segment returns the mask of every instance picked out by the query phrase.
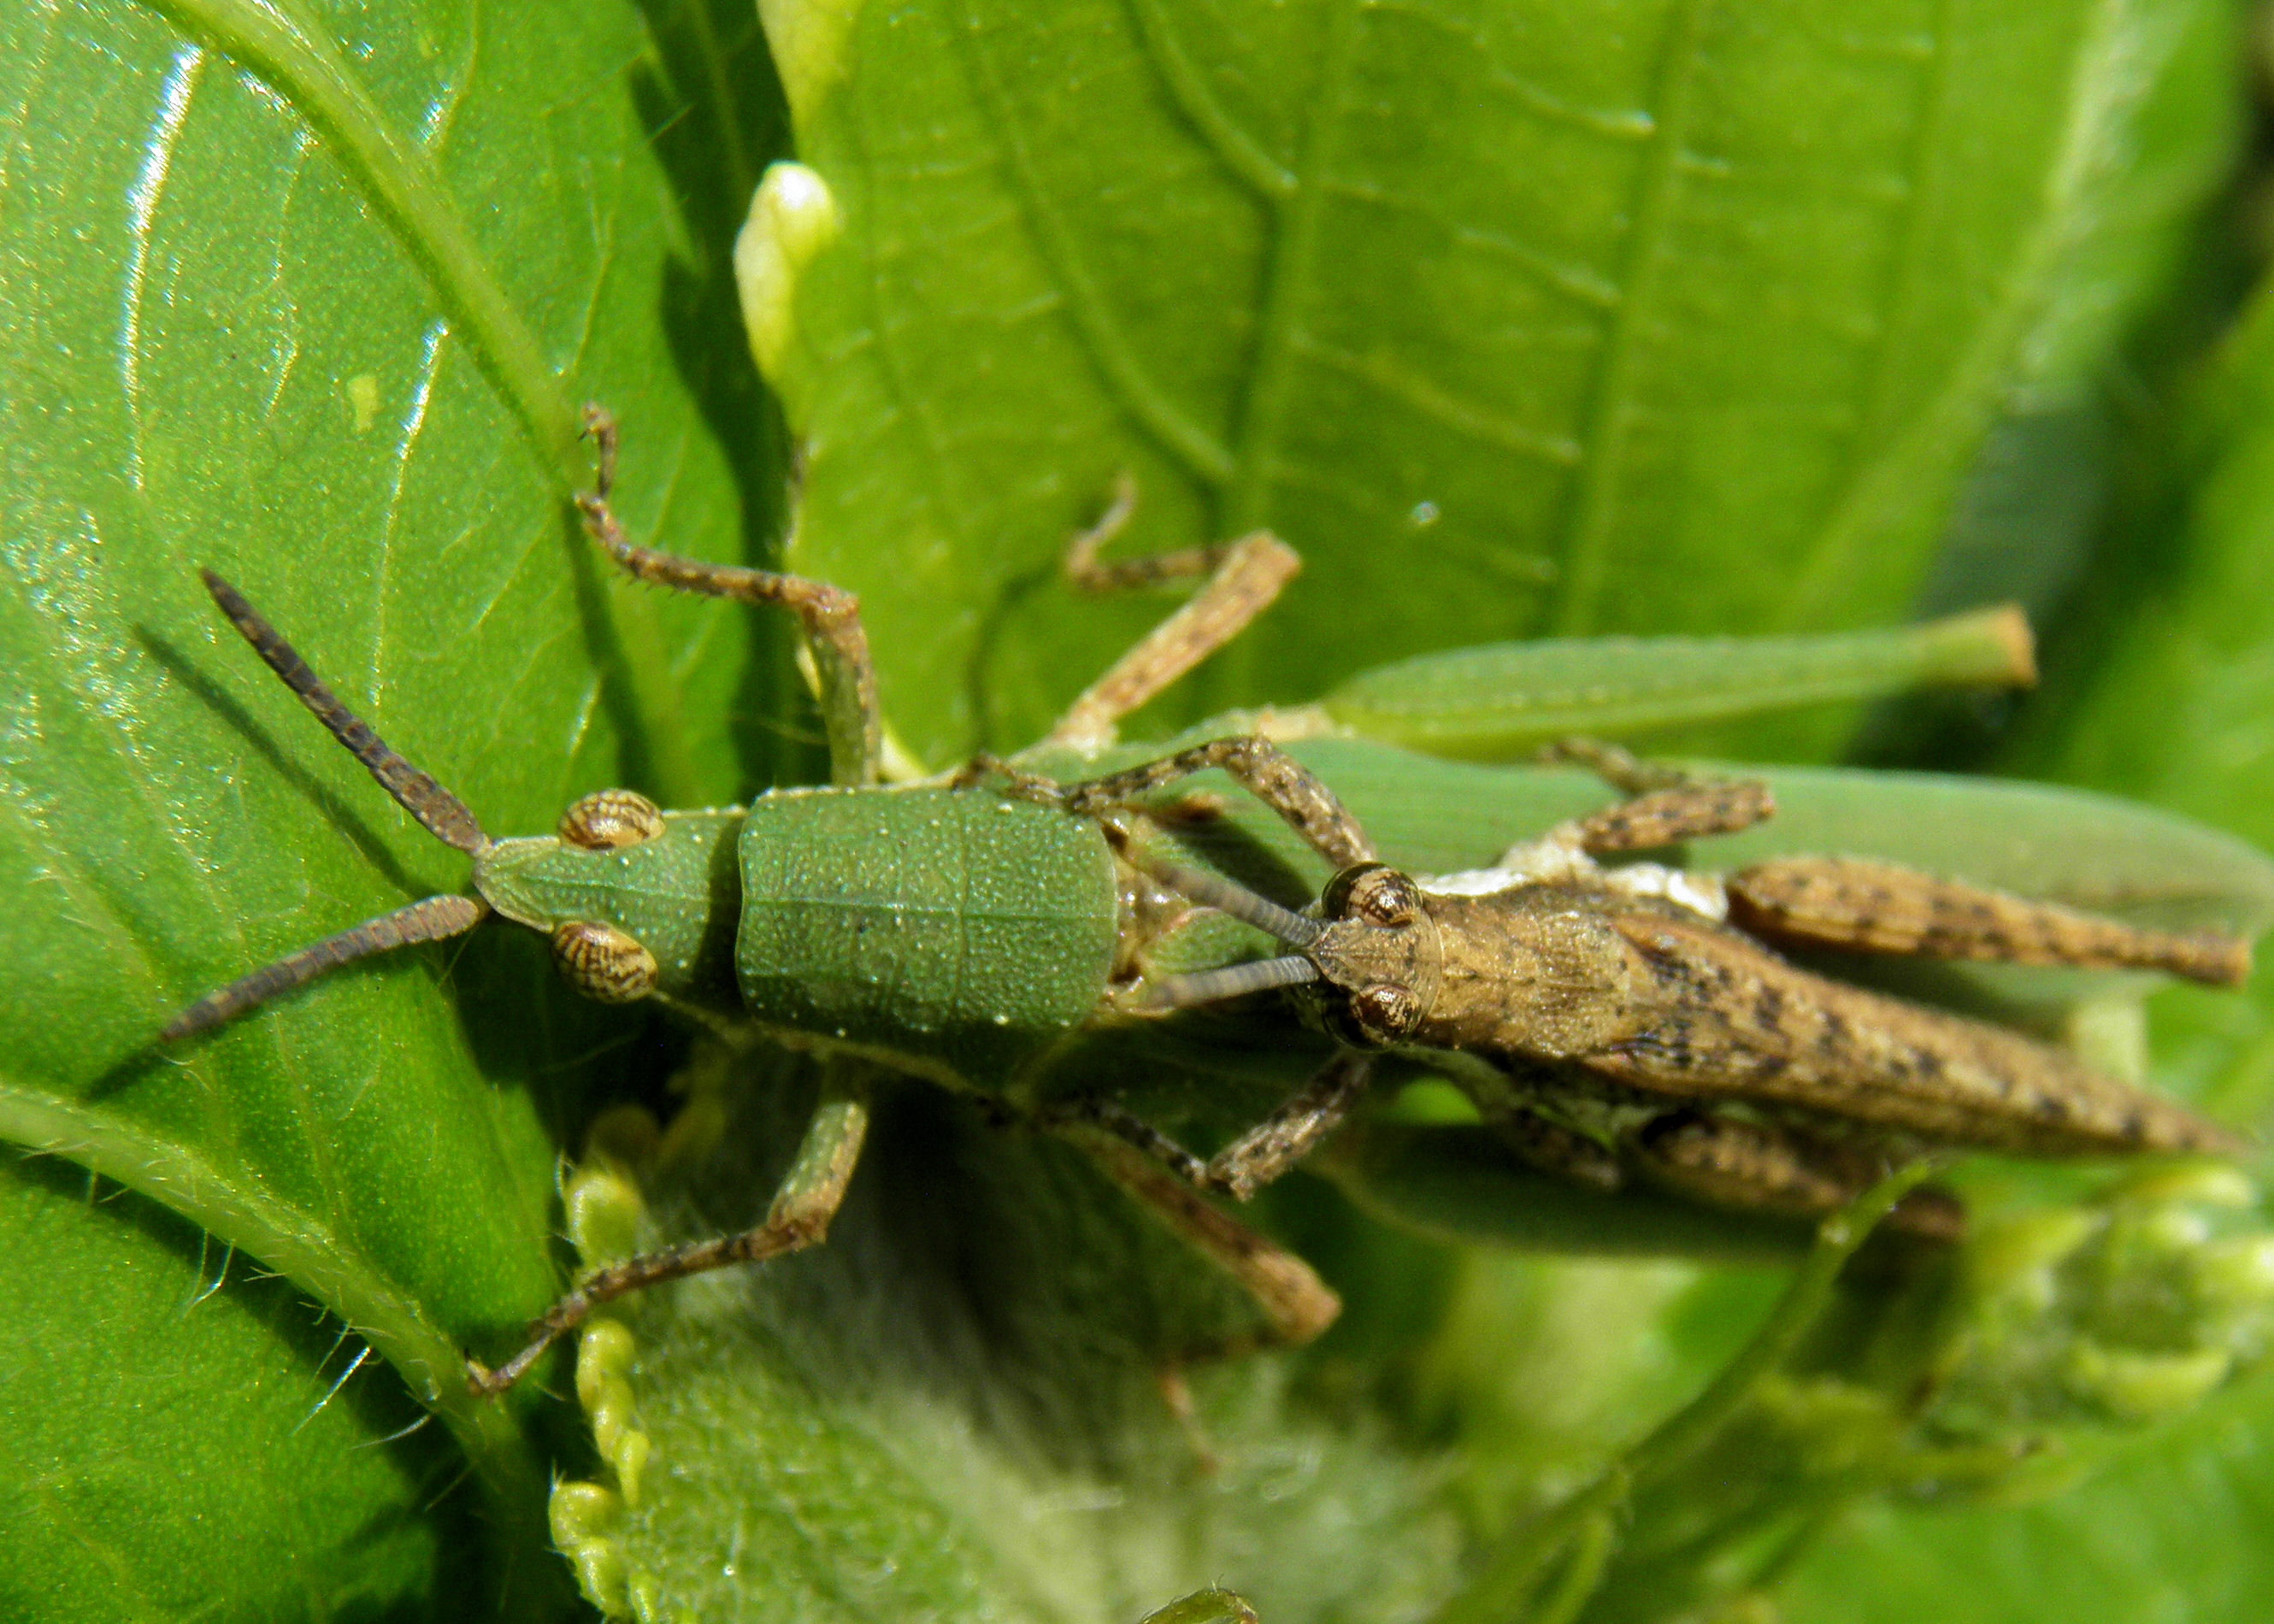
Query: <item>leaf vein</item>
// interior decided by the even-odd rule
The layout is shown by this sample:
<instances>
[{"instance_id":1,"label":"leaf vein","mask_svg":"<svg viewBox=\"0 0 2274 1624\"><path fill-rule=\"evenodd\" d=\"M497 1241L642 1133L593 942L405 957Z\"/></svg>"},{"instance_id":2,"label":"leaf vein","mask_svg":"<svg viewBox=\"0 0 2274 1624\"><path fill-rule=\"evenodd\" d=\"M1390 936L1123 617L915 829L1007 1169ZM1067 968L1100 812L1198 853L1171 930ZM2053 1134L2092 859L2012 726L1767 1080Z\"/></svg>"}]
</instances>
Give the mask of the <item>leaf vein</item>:
<instances>
[{"instance_id":1,"label":"leaf vein","mask_svg":"<svg viewBox=\"0 0 2274 1624\"><path fill-rule=\"evenodd\" d=\"M1661 50L1653 139L1638 172L1636 198L1623 277L1623 292L1601 355L1586 411L1577 487L1567 509L1562 547L1563 573L1554 627L1562 635L1580 635L1589 628L1608 561L1630 402L1641 340L1653 302L1683 165L1680 162L1691 115L1691 89L1700 49L1702 0L1677 0Z\"/></svg>"},{"instance_id":2,"label":"leaf vein","mask_svg":"<svg viewBox=\"0 0 2274 1624\"><path fill-rule=\"evenodd\" d=\"M1236 476L1232 455L1218 440L1185 413L1151 377L1133 350L1104 295L1074 244L1072 234L1047 197L1023 130L988 56L982 19L967 7L959 33L972 83L1001 141L1009 177L1023 217L1046 264L1065 290L1071 320L1114 399L1132 422L1203 484L1219 487Z\"/></svg>"},{"instance_id":3,"label":"leaf vein","mask_svg":"<svg viewBox=\"0 0 2274 1624\"><path fill-rule=\"evenodd\" d=\"M1290 389L1300 306L1315 268L1326 189L1321 183L1356 57L1360 0L1341 0L1329 19L1326 48L1304 130L1297 191L1275 201L1258 331L1238 436L1237 462L1219 531L1235 535L1266 523L1270 481Z\"/></svg>"},{"instance_id":4,"label":"leaf vein","mask_svg":"<svg viewBox=\"0 0 2274 1624\"><path fill-rule=\"evenodd\" d=\"M1469 438L1560 466L1574 466L1580 459L1581 447L1568 437L1543 433L1516 424L1487 408L1470 403L1398 366L1388 356L1354 354L1300 337L1293 342L1298 353L1321 365L1366 381L1437 423Z\"/></svg>"},{"instance_id":5,"label":"leaf vein","mask_svg":"<svg viewBox=\"0 0 2274 1624\"><path fill-rule=\"evenodd\" d=\"M1141 41L1172 102L1232 176L1269 200L1291 197L1299 186L1296 176L1277 162L1222 107L1178 40L1160 0L1130 0Z\"/></svg>"}]
</instances>

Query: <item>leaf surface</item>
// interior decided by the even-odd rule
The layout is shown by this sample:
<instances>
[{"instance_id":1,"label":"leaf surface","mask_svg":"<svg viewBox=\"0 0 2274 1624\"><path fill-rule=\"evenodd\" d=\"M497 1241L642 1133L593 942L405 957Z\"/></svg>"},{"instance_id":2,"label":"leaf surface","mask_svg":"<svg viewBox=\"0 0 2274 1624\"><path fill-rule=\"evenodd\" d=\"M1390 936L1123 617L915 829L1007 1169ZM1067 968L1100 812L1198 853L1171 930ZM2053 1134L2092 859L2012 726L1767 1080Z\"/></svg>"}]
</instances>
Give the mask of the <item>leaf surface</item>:
<instances>
[{"instance_id":1,"label":"leaf surface","mask_svg":"<svg viewBox=\"0 0 2274 1624\"><path fill-rule=\"evenodd\" d=\"M806 763L771 619L670 602L607 580L563 500L585 476L576 408L597 397L625 425L620 508L635 539L736 562L765 557L786 470L731 315L726 241L780 133L747 6L690 0L560 13L253 0L59 1L0 17L0 660L33 678L0 695L0 999L16 1034L0 1067L0 1134L127 1184L319 1302L438 1413L491 1500L466 1519L407 1489L385 1408L336 1400L307 1425L306 1513L281 1545L320 1568L358 1506L384 1525L327 1579L446 1608L460 1558L498 1575L556 1575L537 1522L546 1439L527 1409L472 1407L455 1384L460 1347L496 1348L558 1285L551 1169L592 1094L658 1088L678 1045L559 994L535 945L499 930L340 976L175 1055L151 1049L158 1025L205 988L352 921L463 882L463 866L382 801L212 614L192 568L230 574L368 719L504 834L543 829L573 793L628 781L676 804L726 801ZM766 6L806 156L835 189L848 229L801 288L784 385L809 453L796 562L863 594L894 722L928 756L1026 740L1161 605L1067 602L1050 566L1125 466L1146 495L1131 551L1271 523L1306 549L1312 574L1267 628L1176 703L1310 695L1352 669L1417 650L1538 631L1796 629L1892 619L1909 597L1982 423L2081 286L2121 311L2139 276L2077 253L2140 171L2129 139L2202 9L2170 4L1721 12L1688 0L1555 9L1297 5L1239 16L1145 0L1046 9ZM958 1209L890 1217L825 1290L659 1351L652 1517L707 1561L758 1517L809 1596L1048 1616L1131 1613L1248 1555L1285 1624L1387 1597L1416 1611L1451 1569L1426 1449L1367 1432L1365 1360L1323 1350L1329 1425L1273 1395L1271 1370L1223 1378L1226 1436L1276 1470L1211 1500L1131 1354L958 1382L912 1356L862 1366L898 1307L969 1327L1081 1274L1079 1258L1022 1274L979 1251L912 1267L886 1292L858 1267L967 1221ZM133 1342L298 1402L339 1356L212 1314ZM169 1434L173 1470L273 1514L245 1448L283 1410ZM1116 1290L1189 1308L1178 1263L1094 1271L1047 1318L1065 1335ZM1322 1257L1414 1259L1403 1242L1294 1201ZM2217 142L2198 129L2135 216L2162 233ZM11 1321L42 1350L85 1342L88 1310L41 1295ZM815 1470L726 1503L758 1434ZM861 1571L860 1510L880 1507L917 1580ZM1064 1453L1082 1431L1155 1449L1142 1472ZM918 1444L1014 1402L1045 1418L984 1427L971 1455ZM253 1611L274 1576L214 1566L215 1605ZM1018 1151L974 1150L967 1192L1020 1176ZM1059 1425L1107 1365L1123 1411ZM124 1383L81 1441L117 1435L143 1393ZM1052 1590L1052 1542L1080 1552L1078 1597ZM1434 1321L1417 1309L1378 1345L1404 1349ZM180 1272L179 1236L132 1265ZM2106 321L2058 327L2087 357ZM544 1613L544 1577L507 1598Z\"/></svg>"},{"instance_id":2,"label":"leaf surface","mask_svg":"<svg viewBox=\"0 0 2274 1624\"><path fill-rule=\"evenodd\" d=\"M603 584L562 499L580 472L576 402L588 392L627 414L653 477L627 515L636 535L669 522L674 545L741 556L743 492L674 357L670 322L698 304L686 221L643 115L668 112L665 69L621 8L532 28L434 3L370 10L203 0L177 5L17 7L0 19L0 425L11 454L0 538L0 660L31 677L0 697L0 868L14 890L0 995L14 1034L0 1071L0 1135L73 1158L155 1199L314 1297L381 1353L456 1433L495 1507L496 1536L527 1556L541 1545L545 1462L515 1410L472 1403L457 1372L461 1343L512 1328L553 1296L552 1137L576 1101L547 1077L614 1036L550 998L538 957L487 940L345 975L176 1052L154 1048L156 1029L192 996L307 941L464 879L463 864L389 806L217 618L193 572L207 564L235 578L360 713L503 831L545 826L568 793L627 776L681 798L725 797L766 769L735 735L732 696L749 675L733 615L636 601ZM211 1430L184 1435L177 1469L212 1474L214 1493L260 1466ZM82 1307L64 1297L14 1322L38 1343L70 1344ZM292 1341L270 1349L272 1386L309 1379ZM528 1563L521 1604L534 1606L554 1576ZM745 469L763 523L766 472ZM341 1450L341 1483L371 1469ZM185 1353L209 1314L169 1338ZM437 982L455 961L462 997Z\"/></svg>"},{"instance_id":3,"label":"leaf surface","mask_svg":"<svg viewBox=\"0 0 2274 1624\"><path fill-rule=\"evenodd\" d=\"M1823 629L1900 616L1933 552L1951 489L2008 381L2097 355L2140 273L2095 235L2120 201L2138 257L2218 161L2225 112L2150 143L2137 126L2175 61L2190 92L2217 82L2221 23L2197 5L1713 7L1684 0L1614 0L1591 8L1308 4L1235 12L1169 0L1029 7L941 1L909 7L770 7L804 160L834 193L842 230L802 279L778 380L809 450L798 560L864 593L894 718L921 756L1029 739L1147 611L1073 602L1050 573L1064 537L1096 516L1118 470L1134 472L1143 498L1130 550L1276 529L1311 560L1284 607L1227 657L1198 707L1308 697L1379 658L1547 632ZM864 555L879 533L893 538L892 568L873 574Z\"/></svg>"}]
</instances>

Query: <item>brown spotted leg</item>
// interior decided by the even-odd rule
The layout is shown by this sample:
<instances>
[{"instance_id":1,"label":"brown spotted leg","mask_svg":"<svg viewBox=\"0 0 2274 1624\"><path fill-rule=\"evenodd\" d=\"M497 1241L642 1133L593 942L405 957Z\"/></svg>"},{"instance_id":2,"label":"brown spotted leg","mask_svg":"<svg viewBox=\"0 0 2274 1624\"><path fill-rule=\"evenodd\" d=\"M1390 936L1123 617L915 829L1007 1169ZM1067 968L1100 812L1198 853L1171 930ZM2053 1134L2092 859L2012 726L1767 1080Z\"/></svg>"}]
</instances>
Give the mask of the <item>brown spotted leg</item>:
<instances>
[{"instance_id":1,"label":"brown spotted leg","mask_svg":"<svg viewBox=\"0 0 2274 1624\"><path fill-rule=\"evenodd\" d=\"M1643 760L1620 748L1591 740L1566 740L1540 751L1541 761L1584 765L1629 799L1575 822L1570 827L1579 848L1594 854L1646 850L1716 834L1735 832L1773 816L1773 800L1766 784L1752 780L1709 780L1696 778L1679 769Z\"/></svg>"},{"instance_id":2,"label":"brown spotted leg","mask_svg":"<svg viewBox=\"0 0 2274 1624\"><path fill-rule=\"evenodd\" d=\"M832 1073L793 1162L763 1223L745 1232L676 1246L606 1266L592 1273L531 1326L527 1345L494 1370L469 1360L469 1382L478 1394L502 1393L522 1376L558 1337L581 1325L594 1309L613 1299L657 1284L728 1266L777 1257L819 1244L840 1203L861 1153L870 1116L864 1091Z\"/></svg>"},{"instance_id":3,"label":"brown spotted leg","mask_svg":"<svg viewBox=\"0 0 2274 1624\"><path fill-rule=\"evenodd\" d=\"M1767 1124L1684 1110L1655 1118L1625 1139L1624 1147L1652 1182L1713 1205L1818 1219L1837 1211L1888 1174L1895 1163L1861 1147L1832 1144ZM1954 1242L1965 1233L1965 1207L1946 1191L1924 1186L1910 1192L1889 1216L1893 1226L1925 1238Z\"/></svg>"},{"instance_id":4,"label":"brown spotted leg","mask_svg":"<svg viewBox=\"0 0 2274 1624\"><path fill-rule=\"evenodd\" d=\"M1063 563L1067 579L1081 590L1096 593L1127 590L1202 575L1209 577L1195 595L1129 650L1075 701L1043 741L1046 744L1092 748L1112 741L1119 719L1137 709L1237 635L1274 600L1301 568L1299 556L1269 533L1259 530L1228 544L1181 549L1111 564L1100 563L1097 553L1126 524L1135 505L1134 484L1124 475L1113 504L1096 526L1074 537Z\"/></svg>"},{"instance_id":5,"label":"brown spotted leg","mask_svg":"<svg viewBox=\"0 0 2274 1624\"><path fill-rule=\"evenodd\" d=\"M1774 944L1943 958L2087 967L2157 970L2213 985L2237 985L2249 976L2251 956L2248 943L2214 932L2166 933L1928 875L1896 864L1847 858L1787 857L1755 864L1726 877L1731 923Z\"/></svg>"},{"instance_id":6,"label":"brown spotted leg","mask_svg":"<svg viewBox=\"0 0 2274 1624\"><path fill-rule=\"evenodd\" d=\"M1088 1121L1067 1120L1053 1124L1054 1131L1085 1149L1115 1183L1144 1205L1170 1229L1224 1270L1254 1302L1266 1320L1266 1334L1249 1342L1213 1350L1226 1357L1263 1345L1300 1345L1315 1338L1340 1314L1340 1299L1304 1261L1217 1207L1150 1154L1110 1130Z\"/></svg>"},{"instance_id":7,"label":"brown spotted leg","mask_svg":"<svg viewBox=\"0 0 2274 1624\"><path fill-rule=\"evenodd\" d=\"M1527 1166L1538 1171L1606 1192L1616 1192L1623 1182L1617 1159L1600 1144L1522 1105L1502 1101L1482 1101L1484 1119L1503 1143Z\"/></svg>"},{"instance_id":8,"label":"brown spotted leg","mask_svg":"<svg viewBox=\"0 0 2274 1624\"><path fill-rule=\"evenodd\" d=\"M1100 1100L1079 1101L1050 1114L1052 1120L1086 1124L1110 1132L1163 1165L1189 1184L1243 1201L1290 1170L1338 1127L1364 1094L1370 1080L1373 1056L1347 1049L1337 1053L1268 1116L1204 1161L1117 1103Z\"/></svg>"},{"instance_id":9,"label":"brown spotted leg","mask_svg":"<svg viewBox=\"0 0 2274 1624\"><path fill-rule=\"evenodd\" d=\"M609 505L615 466L616 429L612 417L596 404L585 407L585 427L598 446L595 489L576 498L588 530L598 545L633 577L679 590L747 603L787 607L798 617L813 663L831 754L832 780L842 786L876 783L882 755L881 727L873 665L855 595L833 586L792 575L689 559L634 545L624 534Z\"/></svg>"},{"instance_id":10,"label":"brown spotted leg","mask_svg":"<svg viewBox=\"0 0 2274 1624\"><path fill-rule=\"evenodd\" d=\"M1337 868L1374 861L1374 847L1359 824L1323 782L1259 733L1217 739L1157 760L1096 778L1064 786L985 756L975 759L966 778L991 773L1003 777L1012 795L1058 807L1075 815L1101 817L1115 809L1136 806L1148 793L1185 778L1211 770L1223 770L1288 823L1304 840Z\"/></svg>"}]
</instances>

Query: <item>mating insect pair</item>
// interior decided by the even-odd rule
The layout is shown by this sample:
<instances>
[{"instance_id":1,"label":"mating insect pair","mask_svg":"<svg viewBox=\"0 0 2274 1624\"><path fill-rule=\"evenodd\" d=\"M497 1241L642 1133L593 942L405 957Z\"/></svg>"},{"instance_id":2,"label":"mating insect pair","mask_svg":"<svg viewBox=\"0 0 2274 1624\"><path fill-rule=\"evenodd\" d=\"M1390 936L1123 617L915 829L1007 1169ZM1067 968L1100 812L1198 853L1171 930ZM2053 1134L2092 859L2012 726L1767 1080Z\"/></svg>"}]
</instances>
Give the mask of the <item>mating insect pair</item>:
<instances>
[{"instance_id":1,"label":"mating insect pair","mask_svg":"<svg viewBox=\"0 0 2274 1624\"><path fill-rule=\"evenodd\" d=\"M815 658L836 787L774 793L743 808L666 812L623 790L584 797L547 837L492 840L464 806L358 722L239 594L208 572L215 599L281 678L429 831L472 857L475 895L434 897L320 943L200 1000L166 1029L185 1038L354 957L463 933L492 912L548 934L560 969L579 989L610 1002L654 997L705 1020L751 1027L833 1057L820 1105L764 1224L752 1231L630 1259L595 1273L537 1323L526 1347L474 1382L499 1391L601 1302L658 1282L818 1241L857 1162L869 1116L862 1078L876 1064L1019 1102L1022 1071L1079 1026L1289 987L1345 1046L1276 1110L1204 1162L1108 1100L1047 1108L1036 1119L1088 1145L1119 1181L1249 1288L1279 1339L1315 1335L1339 1305L1308 1268L1199 1197L1201 1188L1244 1196L1296 1163L1349 1112L1385 1049L1441 1063L1525 1158L1602 1186L1640 1177L1721 1202L1809 1214L1835 1207L1923 1144L1972 1145L2048 1154L2227 1148L2221 1131L2013 1034L1824 980L1783 961L1767 942L2165 968L2213 981L2237 980L2247 959L2239 944L2150 933L1871 864L1787 859L1718 882L1646 863L1603 868L1594 860L1741 827L1769 808L1751 788L1653 780L1615 756L1596 759L1630 799L1518 848L1491 869L1432 878L1387 867L1329 786L1266 738L1228 736L1128 771L1062 787L1013 763L985 763L956 780L884 787L875 677L850 596L799 577L678 559L630 545L608 511L614 434L599 418L600 480L583 506L594 538L636 577L795 612ZM1296 568L1286 548L1261 535L1140 568L1207 574L1207 585L1080 698L1045 744L1087 747L1260 613ZM1209 769L1230 772L1339 871L1314 906L1299 914L1162 852L1148 808L1166 786ZM1145 936L1179 906L1219 909L1287 944L1291 954L1127 982ZM1955 1209L1934 1197L1905 1209L1914 1228L1947 1231Z\"/></svg>"}]
</instances>

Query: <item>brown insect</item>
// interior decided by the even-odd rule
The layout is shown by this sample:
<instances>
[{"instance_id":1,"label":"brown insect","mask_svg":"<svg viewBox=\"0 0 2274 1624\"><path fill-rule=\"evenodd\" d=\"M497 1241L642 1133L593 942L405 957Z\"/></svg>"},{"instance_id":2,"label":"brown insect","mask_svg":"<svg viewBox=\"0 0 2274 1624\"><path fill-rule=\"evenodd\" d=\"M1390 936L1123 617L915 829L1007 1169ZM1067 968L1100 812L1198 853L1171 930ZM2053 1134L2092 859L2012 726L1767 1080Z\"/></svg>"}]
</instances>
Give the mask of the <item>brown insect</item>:
<instances>
[{"instance_id":1,"label":"brown insect","mask_svg":"<svg viewBox=\"0 0 2274 1624\"><path fill-rule=\"evenodd\" d=\"M2227 1131L2015 1032L1832 980L1791 964L1778 945L2157 971L2226 986L2248 976L2248 945L2213 933L2162 933L1875 861L1808 857L1779 858L1721 877L1640 861L1607 868L1595 859L1741 830L1773 812L1764 785L1693 782L1600 747L1572 747L1630 799L1513 849L1490 869L1430 877L1379 862L1364 831L1326 786L1263 737L1219 740L1151 763L1069 787L1000 767L1013 793L1098 817L1131 862L1187 898L1232 914L1293 949L1288 956L1155 981L1143 997L1149 1008L1181 1008L1276 987L1291 987L1345 1051L1269 1119L1205 1162L1108 1102L1080 1108L1096 1124L1138 1145L1194 1182L1243 1197L1292 1164L1340 1121L1365 1089L1371 1056L1402 1049L1442 1064L1523 1158L1603 1189L1644 1179L1715 1203L1813 1216L1834 1210L1901 1162L1939 1146L2059 1157L2157 1152L2231 1154L2241 1147ZM1312 909L1296 914L1217 876L1182 867L1148 848L1141 801L1170 783L1208 769L1225 770L1339 869ZM1922 1234L1954 1236L1963 1212L1948 1194L1918 1191L1894 1220Z\"/></svg>"}]
</instances>

